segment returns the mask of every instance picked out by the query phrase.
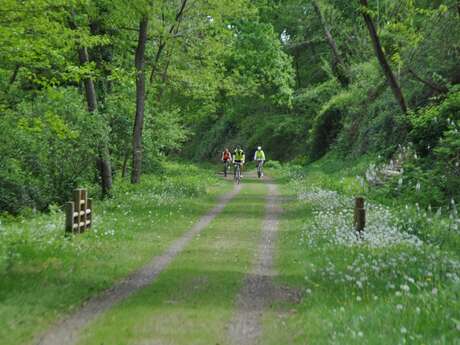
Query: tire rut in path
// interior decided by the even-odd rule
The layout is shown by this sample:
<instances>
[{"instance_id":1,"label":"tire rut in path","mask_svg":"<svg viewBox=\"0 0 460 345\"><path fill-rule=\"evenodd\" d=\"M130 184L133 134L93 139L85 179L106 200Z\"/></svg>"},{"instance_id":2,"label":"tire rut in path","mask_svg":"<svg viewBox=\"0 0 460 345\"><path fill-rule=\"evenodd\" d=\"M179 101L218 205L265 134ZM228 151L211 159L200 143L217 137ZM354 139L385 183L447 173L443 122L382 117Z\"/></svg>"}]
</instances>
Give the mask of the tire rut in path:
<instances>
[{"instance_id":1,"label":"tire rut in path","mask_svg":"<svg viewBox=\"0 0 460 345\"><path fill-rule=\"evenodd\" d=\"M236 312L230 324L228 333L229 343L237 345L243 345L256 344L261 334L261 327L260 322L264 308L275 297L277 288L273 286L272 281L275 274L273 267L273 257L278 227L278 218L281 213L281 208L278 203L279 196L276 185L271 182L268 182L269 193L267 197L266 214L263 224L261 237L251 271L246 277L241 290L236 301Z\"/></svg>"},{"instance_id":2,"label":"tire rut in path","mask_svg":"<svg viewBox=\"0 0 460 345\"><path fill-rule=\"evenodd\" d=\"M235 197L241 189L243 185L237 185L232 191L221 197L217 205L205 215L200 218L198 222L183 235L172 243L168 249L162 254L153 258L151 262L129 276L101 294L91 299L72 315L58 323L35 341L36 345L72 345L77 343L81 331L88 324L117 303L134 293L152 283L157 277L185 247L193 238L209 225L212 220L222 211L229 201Z\"/></svg>"}]
</instances>

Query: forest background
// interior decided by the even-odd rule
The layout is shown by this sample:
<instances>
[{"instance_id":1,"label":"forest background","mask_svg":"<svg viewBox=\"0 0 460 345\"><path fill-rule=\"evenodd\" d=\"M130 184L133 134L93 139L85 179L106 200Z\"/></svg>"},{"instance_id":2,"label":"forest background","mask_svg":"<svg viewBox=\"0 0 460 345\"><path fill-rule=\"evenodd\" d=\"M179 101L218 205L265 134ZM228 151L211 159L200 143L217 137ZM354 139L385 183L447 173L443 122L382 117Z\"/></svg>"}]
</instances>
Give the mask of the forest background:
<instances>
[{"instance_id":1,"label":"forest background","mask_svg":"<svg viewBox=\"0 0 460 345\"><path fill-rule=\"evenodd\" d=\"M56 0L15 1L3 0L0 14L0 211L18 216L48 210L69 200L72 189L78 186L89 188L91 194L107 197L117 192L112 185L123 178L137 184L145 173L160 174L162 161L169 158L199 161L218 160L220 150L241 143L250 157L256 145L262 145L270 160L306 165L320 159L371 163L368 176L386 197L408 199L427 207L445 205L460 199L460 64L460 6L457 0L361 0L351 1L329 0L164 0L160 1ZM381 174L382 166L388 171L399 170L399 175Z\"/></svg>"}]
</instances>

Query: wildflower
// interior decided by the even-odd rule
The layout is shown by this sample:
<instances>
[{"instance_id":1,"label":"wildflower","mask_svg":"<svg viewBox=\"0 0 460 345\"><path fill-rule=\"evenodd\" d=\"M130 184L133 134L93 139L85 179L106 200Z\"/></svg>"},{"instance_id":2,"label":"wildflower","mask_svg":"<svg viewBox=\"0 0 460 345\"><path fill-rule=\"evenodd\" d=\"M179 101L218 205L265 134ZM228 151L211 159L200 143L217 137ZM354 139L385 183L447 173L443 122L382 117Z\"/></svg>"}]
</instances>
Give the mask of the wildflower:
<instances>
[{"instance_id":1,"label":"wildflower","mask_svg":"<svg viewBox=\"0 0 460 345\"><path fill-rule=\"evenodd\" d=\"M409 292L410 290L409 286L406 284L404 284L400 286L401 290L403 290L405 292Z\"/></svg>"},{"instance_id":2,"label":"wildflower","mask_svg":"<svg viewBox=\"0 0 460 345\"><path fill-rule=\"evenodd\" d=\"M435 295L437 295L438 291L438 289L437 288L433 288L432 290L432 294Z\"/></svg>"},{"instance_id":3,"label":"wildflower","mask_svg":"<svg viewBox=\"0 0 460 345\"><path fill-rule=\"evenodd\" d=\"M400 331L402 334L406 334L407 333L407 329L405 327L401 327Z\"/></svg>"},{"instance_id":4,"label":"wildflower","mask_svg":"<svg viewBox=\"0 0 460 345\"><path fill-rule=\"evenodd\" d=\"M400 311L403 309L403 305L402 304L398 304L396 307L397 310Z\"/></svg>"}]
</instances>

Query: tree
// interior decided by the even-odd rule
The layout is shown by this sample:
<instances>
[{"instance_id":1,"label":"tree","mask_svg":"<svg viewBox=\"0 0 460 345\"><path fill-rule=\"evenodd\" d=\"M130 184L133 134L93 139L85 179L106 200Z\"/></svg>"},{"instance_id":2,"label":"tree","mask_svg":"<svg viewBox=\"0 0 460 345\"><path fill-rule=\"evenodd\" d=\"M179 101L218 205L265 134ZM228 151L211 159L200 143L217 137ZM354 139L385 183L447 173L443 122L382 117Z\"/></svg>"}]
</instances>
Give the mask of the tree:
<instances>
[{"instance_id":1,"label":"tree","mask_svg":"<svg viewBox=\"0 0 460 345\"><path fill-rule=\"evenodd\" d=\"M335 40L331 33L329 28L321 12L321 10L316 0L312 0L312 4L314 8L322 27L323 27L325 37L328 44L332 52L333 58L333 68L337 77L341 84L345 86L349 83L349 79L347 75L347 68L343 59L339 51Z\"/></svg>"},{"instance_id":2,"label":"tree","mask_svg":"<svg viewBox=\"0 0 460 345\"><path fill-rule=\"evenodd\" d=\"M379 37L370 14L370 12L367 0L359 0L363 8L361 12L363 17L371 39L374 51L382 69L389 85L400 108L403 113L407 113L407 107L402 90L396 79L384 53L381 45Z\"/></svg>"},{"instance_id":3,"label":"tree","mask_svg":"<svg viewBox=\"0 0 460 345\"><path fill-rule=\"evenodd\" d=\"M140 181L142 165L142 134L144 123L145 101L145 53L147 41L148 27L149 20L147 15L143 15L139 22L139 27L138 42L135 55L136 81L136 108L133 132L133 157L131 177L131 183L139 183Z\"/></svg>"},{"instance_id":4,"label":"tree","mask_svg":"<svg viewBox=\"0 0 460 345\"><path fill-rule=\"evenodd\" d=\"M99 176L102 194L103 197L110 196L112 187L112 171L109 152L106 141L102 140L96 159L96 166L99 172ZM98 111L96 90L93 79L90 75L85 75L83 79L88 112L94 115ZM78 53L80 66L84 67L90 64L90 61L87 47L81 44L78 48ZM73 13L70 21L70 25L73 30L78 30L75 21L75 13Z\"/></svg>"}]
</instances>

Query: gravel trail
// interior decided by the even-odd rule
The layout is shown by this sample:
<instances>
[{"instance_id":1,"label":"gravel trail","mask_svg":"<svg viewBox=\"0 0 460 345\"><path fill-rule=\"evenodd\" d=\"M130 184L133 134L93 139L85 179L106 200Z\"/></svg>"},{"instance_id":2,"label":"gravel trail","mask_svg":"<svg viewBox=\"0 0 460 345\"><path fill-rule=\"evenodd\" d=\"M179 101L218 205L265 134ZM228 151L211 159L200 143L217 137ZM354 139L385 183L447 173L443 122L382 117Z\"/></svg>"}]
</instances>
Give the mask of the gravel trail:
<instances>
[{"instance_id":1,"label":"gravel trail","mask_svg":"<svg viewBox=\"0 0 460 345\"><path fill-rule=\"evenodd\" d=\"M237 298L236 305L236 312L230 324L229 331L229 343L237 345L243 345L256 344L261 335L261 327L260 322L263 311L270 301L279 294L279 289L274 286L272 282L275 273L273 267L273 257L278 228L278 219L282 209L279 205L279 195L276 185L268 180L267 185L269 189L269 193L267 197L267 202L265 218L263 224L261 239L258 246L255 259L253 263L251 271L246 277L241 291Z\"/></svg>"},{"instance_id":2,"label":"gravel trail","mask_svg":"<svg viewBox=\"0 0 460 345\"><path fill-rule=\"evenodd\" d=\"M240 191L243 185L238 185L229 193L223 196L215 207L205 215L201 217L199 221L183 235L172 243L168 249L161 255L153 258L149 263L123 280L117 283L111 288L105 291L99 295L89 300L78 310L73 314L59 322L45 333L40 336L34 343L38 345L72 345L77 343L81 332L89 323L93 321L100 315L117 303L139 290L153 283L159 274L165 269L193 238L209 225L212 220L222 211L229 201L233 199Z\"/></svg>"}]
</instances>

